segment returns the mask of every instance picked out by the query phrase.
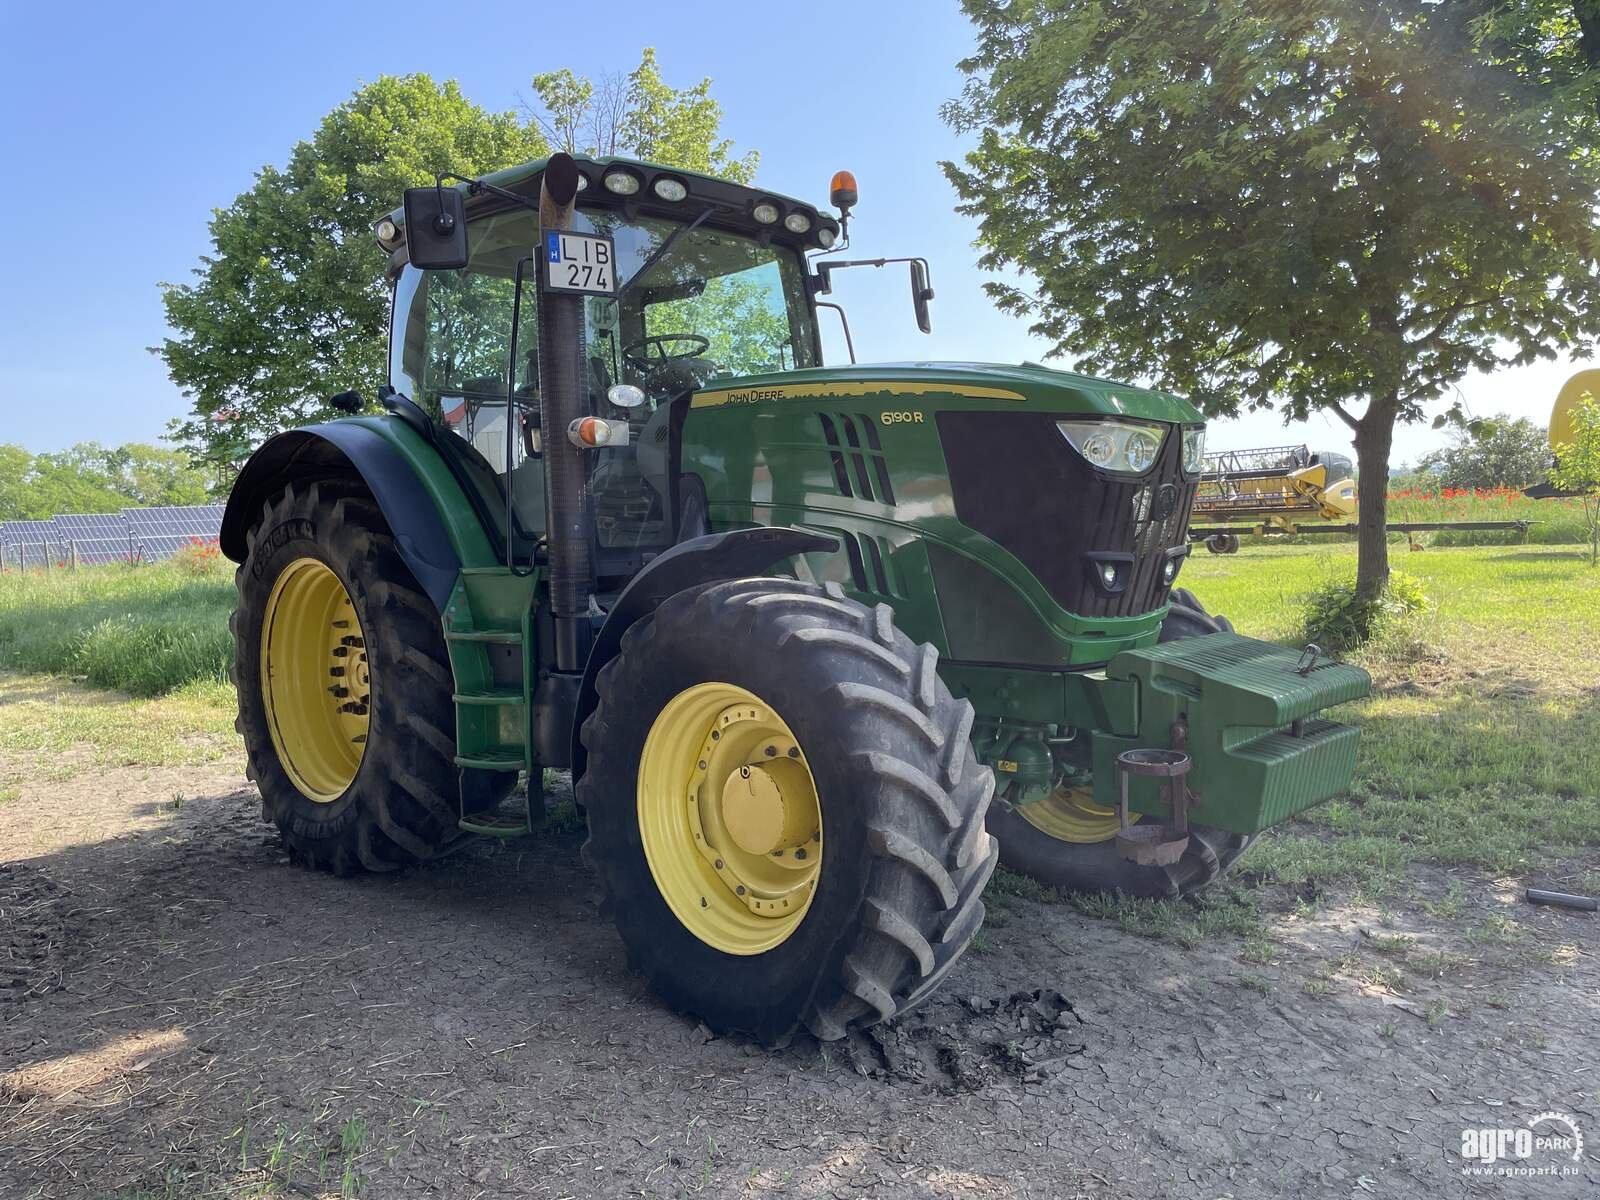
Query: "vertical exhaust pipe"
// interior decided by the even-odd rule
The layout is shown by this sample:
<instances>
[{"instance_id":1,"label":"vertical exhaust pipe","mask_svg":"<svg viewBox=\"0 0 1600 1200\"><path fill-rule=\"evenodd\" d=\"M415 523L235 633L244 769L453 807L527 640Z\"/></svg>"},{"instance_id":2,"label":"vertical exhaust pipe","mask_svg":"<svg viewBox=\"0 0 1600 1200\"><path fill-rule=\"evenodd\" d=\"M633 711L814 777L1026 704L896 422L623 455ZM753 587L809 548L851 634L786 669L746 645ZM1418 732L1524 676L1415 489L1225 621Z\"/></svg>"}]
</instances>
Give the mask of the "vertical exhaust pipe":
<instances>
[{"instance_id":1,"label":"vertical exhaust pipe","mask_svg":"<svg viewBox=\"0 0 1600 1200\"><path fill-rule=\"evenodd\" d=\"M538 326L541 438L545 464L546 514L550 597L555 637L556 670L575 673L583 669L592 632L589 613L592 578L586 487L588 465L583 453L570 443L565 432L572 421L587 414L583 334L583 298L545 291L539 295ZM571 229L580 176L574 160L564 152L550 156L543 173L540 194L540 222L543 230Z\"/></svg>"}]
</instances>

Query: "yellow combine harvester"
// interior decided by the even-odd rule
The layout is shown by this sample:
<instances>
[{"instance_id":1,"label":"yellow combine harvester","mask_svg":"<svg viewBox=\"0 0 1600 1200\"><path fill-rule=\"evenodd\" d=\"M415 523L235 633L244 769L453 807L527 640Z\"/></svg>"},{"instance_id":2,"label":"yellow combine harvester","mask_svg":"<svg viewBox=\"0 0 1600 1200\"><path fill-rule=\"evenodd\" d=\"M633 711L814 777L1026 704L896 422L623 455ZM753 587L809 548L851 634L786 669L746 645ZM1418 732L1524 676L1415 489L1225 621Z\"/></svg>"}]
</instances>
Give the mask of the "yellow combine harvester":
<instances>
[{"instance_id":1,"label":"yellow combine harvester","mask_svg":"<svg viewBox=\"0 0 1600 1200\"><path fill-rule=\"evenodd\" d=\"M1247 527L1191 527L1191 535L1203 535L1207 550L1224 555L1238 551L1240 532L1297 532L1296 519L1349 520L1357 507L1353 463L1348 457L1334 453L1312 452L1304 445L1217 452L1207 455L1192 514L1224 521L1254 518L1254 524Z\"/></svg>"},{"instance_id":2,"label":"yellow combine harvester","mask_svg":"<svg viewBox=\"0 0 1600 1200\"><path fill-rule=\"evenodd\" d=\"M1553 456L1559 452L1560 447L1573 441L1576 437L1575 416L1580 403L1586 396L1600 397L1600 368L1589 368L1576 373L1561 388L1552 409L1549 425L1548 442ZM1524 495L1534 499L1563 498L1577 494L1560 490L1547 480L1524 490Z\"/></svg>"}]
</instances>

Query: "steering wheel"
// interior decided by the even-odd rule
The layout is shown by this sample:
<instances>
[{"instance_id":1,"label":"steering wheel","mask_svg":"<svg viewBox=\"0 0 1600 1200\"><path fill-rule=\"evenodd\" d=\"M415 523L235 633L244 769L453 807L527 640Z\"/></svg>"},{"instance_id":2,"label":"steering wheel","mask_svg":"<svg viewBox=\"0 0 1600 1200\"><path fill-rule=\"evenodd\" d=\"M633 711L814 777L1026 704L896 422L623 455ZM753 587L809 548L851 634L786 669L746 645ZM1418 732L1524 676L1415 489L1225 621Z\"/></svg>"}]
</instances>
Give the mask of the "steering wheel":
<instances>
[{"instance_id":1,"label":"steering wheel","mask_svg":"<svg viewBox=\"0 0 1600 1200\"><path fill-rule=\"evenodd\" d=\"M710 343L706 337L690 333L666 333L644 337L623 347L622 356L637 368L643 369L673 361L698 358L709 349ZM668 353L666 349L667 343L692 342L694 348L686 352ZM653 347L657 353L653 359L649 352Z\"/></svg>"}]
</instances>

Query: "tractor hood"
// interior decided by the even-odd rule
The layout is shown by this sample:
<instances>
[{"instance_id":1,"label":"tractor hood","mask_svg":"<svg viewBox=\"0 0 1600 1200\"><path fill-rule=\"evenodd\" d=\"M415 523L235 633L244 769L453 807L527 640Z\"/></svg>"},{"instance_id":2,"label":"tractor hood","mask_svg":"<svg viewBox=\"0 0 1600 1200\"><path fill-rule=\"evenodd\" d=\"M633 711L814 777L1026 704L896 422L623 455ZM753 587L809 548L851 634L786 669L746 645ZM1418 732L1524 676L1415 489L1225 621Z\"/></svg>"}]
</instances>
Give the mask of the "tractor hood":
<instances>
[{"instance_id":1,"label":"tractor hood","mask_svg":"<svg viewBox=\"0 0 1600 1200\"><path fill-rule=\"evenodd\" d=\"M913 397L942 397L1013 403L1063 413L1123 416L1174 423L1199 423L1205 418L1191 403L1173 395L1028 363L1018 365L927 361L810 369L710 381L694 398L696 408L833 396L894 398L914 403Z\"/></svg>"}]
</instances>

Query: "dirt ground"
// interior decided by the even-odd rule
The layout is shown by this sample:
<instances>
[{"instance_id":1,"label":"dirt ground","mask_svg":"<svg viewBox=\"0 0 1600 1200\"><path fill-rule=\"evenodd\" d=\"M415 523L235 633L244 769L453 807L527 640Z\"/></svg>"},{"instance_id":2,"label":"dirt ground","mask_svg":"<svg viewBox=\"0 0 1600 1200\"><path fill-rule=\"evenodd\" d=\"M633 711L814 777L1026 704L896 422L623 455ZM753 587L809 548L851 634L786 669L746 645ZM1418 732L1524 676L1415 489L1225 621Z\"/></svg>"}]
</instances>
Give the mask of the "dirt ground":
<instances>
[{"instance_id":1,"label":"dirt ground","mask_svg":"<svg viewBox=\"0 0 1600 1200\"><path fill-rule=\"evenodd\" d=\"M931 1004L896 1026L825 1047L807 1039L779 1052L719 1037L662 1008L624 966L619 940L596 913L574 833L471 845L426 870L343 881L290 868L243 781L221 767L112 770L26 785L0 809L0 1194L9 1197L345 1196L394 1197L598 1196L1319 1197L1593 1194L1600 1181L1600 981L1593 916L1525 906L1515 884L1462 872L1415 877L1414 897L1381 912L1332 894L1274 910L1265 944L1222 935L1192 947L1132 935L1065 905L998 896L1004 914ZM1578 1157L1542 1152L1531 1161L1577 1172L1564 1178L1466 1177L1458 1155L1463 1127L1516 1129L1546 1110L1572 1115L1592 1142Z\"/></svg>"}]
</instances>

